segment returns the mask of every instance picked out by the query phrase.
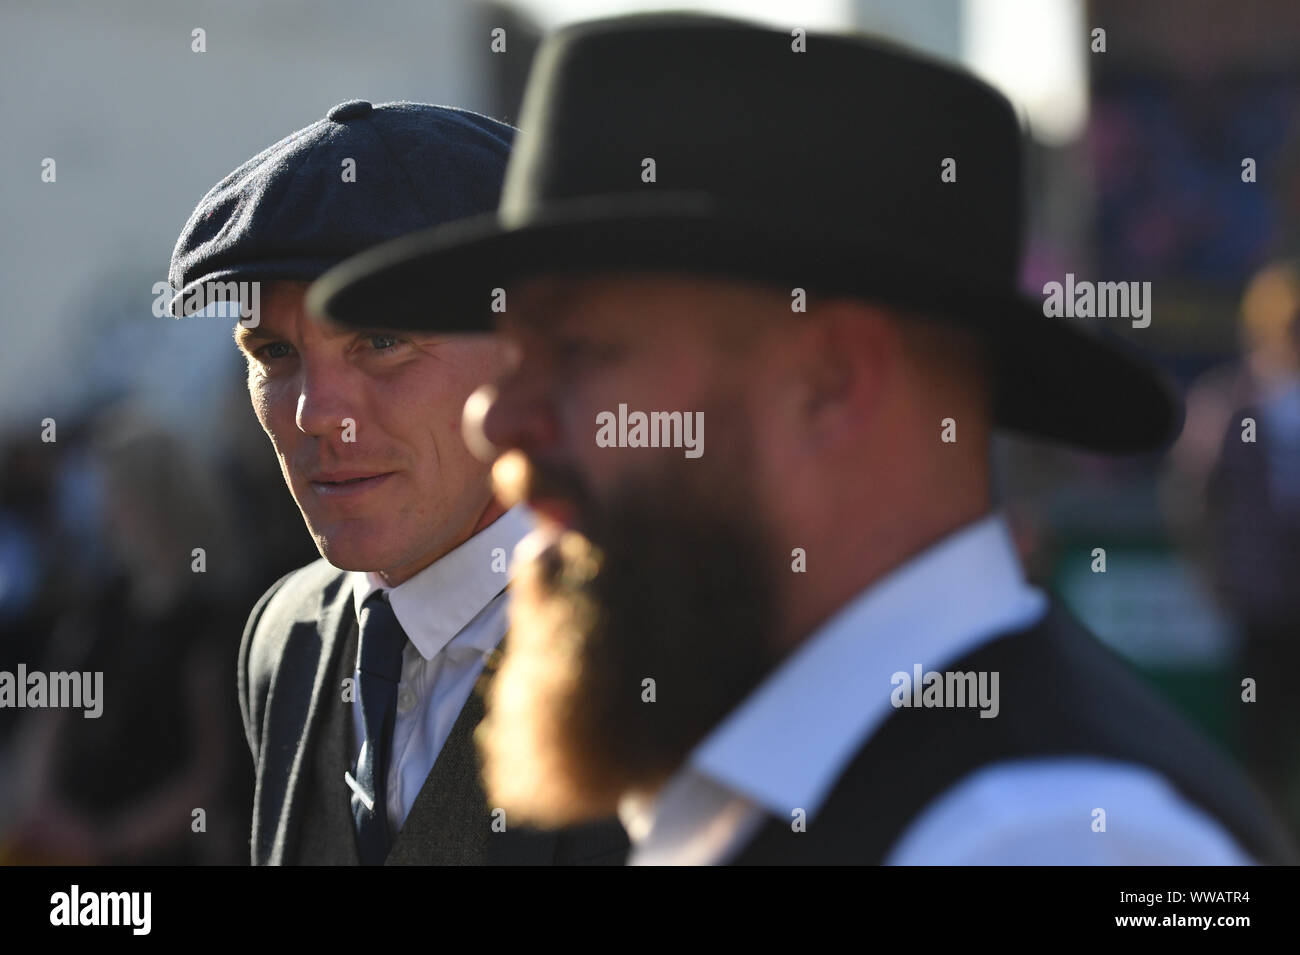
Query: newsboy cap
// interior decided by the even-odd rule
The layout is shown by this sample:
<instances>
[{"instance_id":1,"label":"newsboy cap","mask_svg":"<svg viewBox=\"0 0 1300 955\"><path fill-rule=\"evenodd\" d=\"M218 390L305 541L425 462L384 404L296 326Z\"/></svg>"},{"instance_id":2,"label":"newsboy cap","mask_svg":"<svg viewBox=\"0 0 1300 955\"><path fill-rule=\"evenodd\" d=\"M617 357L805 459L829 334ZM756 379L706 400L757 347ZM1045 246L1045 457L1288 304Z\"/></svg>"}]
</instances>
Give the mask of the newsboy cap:
<instances>
[{"instance_id":1,"label":"newsboy cap","mask_svg":"<svg viewBox=\"0 0 1300 955\"><path fill-rule=\"evenodd\" d=\"M178 318L203 308L208 282L281 279L310 281L350 255L395 237L495 209L515 129L507 125L465 109L406 102L379 104L356 100L334 106L326 117L280 140L231 172L205 195L183 228L171 257L169 314Z\"/></svg>"}]
</instances>

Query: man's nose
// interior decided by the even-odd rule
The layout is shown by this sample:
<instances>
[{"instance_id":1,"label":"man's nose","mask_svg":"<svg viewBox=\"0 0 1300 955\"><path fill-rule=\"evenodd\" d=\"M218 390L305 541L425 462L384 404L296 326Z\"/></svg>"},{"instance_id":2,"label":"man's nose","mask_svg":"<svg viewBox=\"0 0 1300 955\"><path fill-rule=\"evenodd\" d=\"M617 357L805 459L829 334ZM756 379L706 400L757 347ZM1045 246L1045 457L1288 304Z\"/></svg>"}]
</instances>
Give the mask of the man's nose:
<instances>
[{"instance_id":1,"label":"man's nose","mask_svg":"<svg viewBox=\"0 0 1300 955\"><path fill-rule=\"evenodd\" d=\"M304 433L314 437L325 437L343 433L355 418L355 407L346 392L345 383L337 371L304 362L300 374L300 386L295 418L298 428Z\"/></svg>"},{"instance_id":2,"label":"man's nose","mask_svg":"<svg viewBox=\"0 0 1300 955\"><path fill-rule=\"evenodd\" d=\"M475 455L488 463L504 451L518 449L530 454L539 452L555 443L559 435L559 429L549 398L538 379L526 379L514 373L494 385L484 385L474 392L466 402L463 420L463 431L466 442Z\"/></svg>"}]
</instances>

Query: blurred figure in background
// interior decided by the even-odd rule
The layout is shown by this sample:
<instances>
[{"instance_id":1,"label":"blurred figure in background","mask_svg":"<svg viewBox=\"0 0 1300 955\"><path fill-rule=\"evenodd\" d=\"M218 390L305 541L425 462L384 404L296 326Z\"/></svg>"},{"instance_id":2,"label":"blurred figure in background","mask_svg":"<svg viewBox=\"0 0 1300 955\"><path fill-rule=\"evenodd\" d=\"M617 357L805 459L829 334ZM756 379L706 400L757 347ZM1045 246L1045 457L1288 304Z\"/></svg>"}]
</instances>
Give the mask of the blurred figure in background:
<instances>
[{"instance_id":1,"label":"blurred figure in background","mask_svg":"<svg viewBox=\"0 0 1300 955\"><path fill-rule=\"evenodd\" d=\"M12 671L19 661L35 666L45 631L40 622L51 620L55 599L46 583L45 569L53 560L56 518L54 501L57 455L47 453L35 434L25 441L16 435L8 438L0 452L0 670ZM17 709L0 707L0 743L8 739L22 712Z\"/></svg>"},{"instance_id":2,"label":"blurred figure in background","mask_svg":"<svg viewBox=\"0 0 1300 955\"><path fill-rule=\"evenodd\" d=\"M60 419L57 442L44 442L35 430L6 435L0 455L0 672L15 673L21 664L38 671L45 668L50 633L64 609L86 598L105 571L95 522L82 520L86 513L97 513L95 483L87 468L86 423L80 415L69 415ZM0 708L0 847L13 823L21 784L16 743L27 720L37 711L7 705Z\"/></svg>"},{"instance_id":3,"label":"blurred figure in background","mask_svg":"<svg viewBox=\"0 0 1300 955\"><path fill-rule=\"evenodd\" d=\"M124 407L106 416L91 445L103 502L103 538L110 547L111 570L87 598L65 602L43 659L49 670L103 672L103 705L100 717L87 720L77 708L30 712L19 751L16 777L22 781L17 825L9 835L9 861L32 863L235 863L241 860L252 779L236 755L243 747L238 713L228 688L243 606L231 598L240 588L231 513L219 487L176 438Z\"/></svg>"},{"instance_id":4,"label":"blurred figure in background","mask_svg":"<svg viewBox=\"0 0 1300 955\"><path fill-rule=\"evenodd\" d=\"M1296 830L1300 833L1300 695L1295 692L1295 675L1300 669L1300 269L1295 260L1272 263L1259 271L1248 284L1241 305L1242 361L1210 375L1194 390L1199 430L1192 440L1216 437L1217 456L1208 474L1205 497L1215 580L1221 599L1237 619L1242 631L1239 678L1255 680L1257 699L1243 704L1239 736L1244 761Z\"/></svg>"}]
</instances>

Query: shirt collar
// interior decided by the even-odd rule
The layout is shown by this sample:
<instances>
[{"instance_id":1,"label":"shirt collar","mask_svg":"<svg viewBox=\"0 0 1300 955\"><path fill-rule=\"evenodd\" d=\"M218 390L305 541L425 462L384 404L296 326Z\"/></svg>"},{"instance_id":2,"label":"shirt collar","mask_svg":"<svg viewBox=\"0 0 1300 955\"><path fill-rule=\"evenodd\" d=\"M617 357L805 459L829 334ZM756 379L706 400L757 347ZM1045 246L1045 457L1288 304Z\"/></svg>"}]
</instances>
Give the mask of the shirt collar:
<instances>
[{"instance_id":1,"label":"shirt collar","mask_svg":"<svg viewBox=\"0 0 1300 955\"><path fill-rule=\"evenodd\" d=\"M893 673L910 673L918 662L928 671L955 661L980 644L1035 623L1047 608L1046 596L1026 582L1005 518L993 513L962 527L874 583L850 601L787 658L688 757L687 766L787 820L795 807L814 815L845 766L889 714Z\"/></svg>"},{"instance_id":2,"label":"shirt collar","mask_svg":"<svg viewBox=\"0 0 1300 955\"><path fill-rule=\"evenodd\" d=\"M358 618L364 601L377 590L387 590L389 602L400 625L425 660L430 660L438 653L505 588L508 581L509 558L517 544L530 530L530 519L522 506L516 504L490 525L400 585L391 588L374 572L352 571L354 605ZM493 642L477 649L490 652L501 635L484 633L484 638Z\"/></svg>"}]
</instances>

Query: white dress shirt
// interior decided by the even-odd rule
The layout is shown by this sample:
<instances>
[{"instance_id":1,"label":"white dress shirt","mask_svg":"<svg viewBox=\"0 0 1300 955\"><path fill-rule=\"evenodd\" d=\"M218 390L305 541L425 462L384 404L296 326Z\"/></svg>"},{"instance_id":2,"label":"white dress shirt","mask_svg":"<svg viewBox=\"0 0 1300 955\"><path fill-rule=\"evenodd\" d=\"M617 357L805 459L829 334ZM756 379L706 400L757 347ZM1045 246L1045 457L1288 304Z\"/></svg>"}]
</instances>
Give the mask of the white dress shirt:
<instances>
[{"instance_id":1,"label":"white dress shirt","mask_svg":"<svg viewBox=\"0 0 1300 955\"><path fill-rule=\"evenodd\" d=\"M498 646L507 629L505 590L510 556L519 540L531 530L531 520L518 505L452 551L393 589L374 573L352 572L354 604L359 619L362 603L376 590L384 590L396 617L409 639L404 649L391 753L387 774L387 815L391 833L399 831L483 668L487 656ZM352 702L353 741L351 755L354 767L364 732L359 699Z\"/></svg>"},{"instance_id":2,"label":"white dress shirt","mask_svg":"<svg viewBox=\"0 0 1300 955\"><path fill-rule=\"evenodd\" d=\"M682 767L654 797L624 796L618 811L633 843L629 864L719 864L735 856L770 816L789 822L794 808L804 809L810 827L842 771L889 716L893 673L912 673L914 663L939 671L993 638L1035 624L1047 611L1047 596L1026 581L1004 518L994 512L952 533L857 595L793 652L694 749ZM1247 864L1251 861L1219 823L1178 794L1163 777L1137 764L1073 757L1009 761L984 767L952 786L912 820L890 852L886 864ZM1107 810L1107 832L1093 832L1091 811L1097 806Z\"/></svg>"}]
</instances>

